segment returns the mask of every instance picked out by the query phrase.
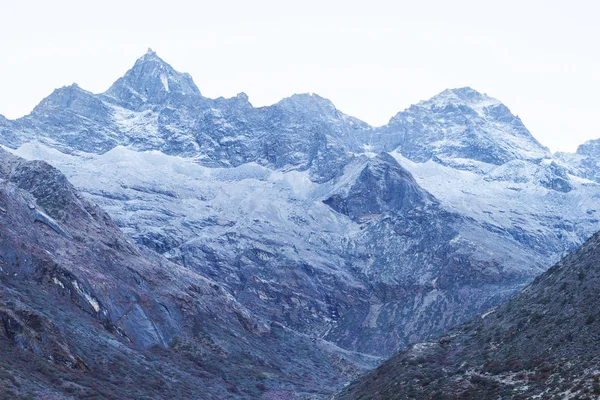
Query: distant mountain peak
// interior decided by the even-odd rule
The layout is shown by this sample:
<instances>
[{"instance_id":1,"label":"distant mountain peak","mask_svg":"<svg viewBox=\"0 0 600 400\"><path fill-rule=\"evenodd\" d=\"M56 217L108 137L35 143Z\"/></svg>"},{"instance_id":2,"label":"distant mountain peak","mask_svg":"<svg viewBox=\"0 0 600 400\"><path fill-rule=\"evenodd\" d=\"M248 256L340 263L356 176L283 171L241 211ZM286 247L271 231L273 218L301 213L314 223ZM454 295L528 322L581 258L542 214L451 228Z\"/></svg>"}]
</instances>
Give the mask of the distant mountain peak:
<instances>
[{"instance_id":1,"label":"distant mountain peak","mask_svg":"<svg viewBox=\"0 0 600 400\"><path fill-rule=\"evenodd\" d=\"M467 100L478 99L484 97L489 97L484 93L482 93L470 87L466 86L466 87L447 89L441 93L451 93L456 96L462 99Z\"/></svg>"},{"instance_id":2,"label":"distant mountain peak","mask_svg":"<svg viewBox=\"0 0 600 400\"><path fill-rule=\"evenodd\" d=\"M395 115L386 128L395 134L397 139L390 141L389 147L401 147L400 153L414 161L423 162L435 157L457 168L483 172L478 162L494 165L499 165L514 159L540 159L550 157L550 152L535 139L517 116L513 114L503 103L496 99L469 87L444 90L428 100L422 101ZM465 164L463 160L473 160L475 164L471 162Z\"/></svg>"},{"instance_id":3,"label":"distant mountain peak","mask_svg":"<svg viewBox=\"0 0 600 400\"><path fill-rule=\"evenodd\" d=\"M502 104L499 100L491 97L484 93L481 93L469 87L461 87L463 88L447 89L428 100L419 102L416 106L425 106L429 108L433 106L440 107L444 107L450 104L455 105L465 105L479 112L481 112L485 107L496 106Z\"/></svg>"},{"instance_id":4,"label":"distant mountain peak","mask_svg":"<svg viewBox=\"0 0 600 400\"><path fill-rule=\"evenodd\" d=\"M103 95L118 100L124 107L136 109L148 104L159 104L174 96L195 97L201 97L200 91L189 74L176 71L173 67L158 56L156 52L149 48L147 52L135 62L134 66L122 77L117 80Z\"/></svg>"},{"instance_id":5,"label":"distant mountain peak","mask_svg":"<svg viewBox=\"0 0 600 400\"><path fill-rule=\"evenodd\" d=\"M582 144L578 146L577 151L576 149L576 154L586 156L595 156L599 154L600 154L600 139L597 139L593 140L589 140Z\"/></svg>"},{"instance_id":6,"label":"distant mountain peak","mask_svg":"<svg viewBox=\"0 0 600 400\"><path fill-rule=\"evenodd\" d=\"M309 113L318 113L322 115L326 115L331 116L339 114L339 112L333 103L328 99L322 97L314 93L302 93L298 94L294 94L291 96L283 99L276 104L279 106L294 112Z\"/></svg>"},{"instance_id":7,"label":"distant mountain peak","mask_svg":"<svg viewBox=\"0 0 600 400\"><path fill-rule=\"evenodd\" d=\"M136 64L141 63L155 63L162 66L163 68L167 69L171 69L175 71L171 66L170 64L169 64L160 57L158 55L155 51L150 48L148 48L147 52L136 60Z\"/></svg>"},{"instance_id":8,"label":"distant mountain peak","mask_svg":"<svg viewBox=\"0 0 600 400\"><path fill-rule=\"evenodd\" d=\"M296 93L288 97L281 100L279 103L288 101L293 102L297 104L315 104L330 105L334 107L332 102L330 100L323 97L315 93L311 92L307 92L303 93Z\"/></svg>"},{"instance_id":9,"label":"distant mountain peak","mask_svg":"<svg viewBox=\"0 0 600 400\"><path fill-rule=\"evenodd\" d=\"M249 101L249 99L248 95L244 92L241 92L237 94L236 97L238 99L245 102Z\"/></svg>"},{"instance_id":10,"label":"distant mountain peak","mask_svg":"<svg viewBox=\"0 0 600 400\"><path fill-rule=\"evenodd\" d=\"M34 108L33 112L46 111L50 110L70 108L74 106L86 104L88 106L93 100L93 94L81 88L78 84L74 83L54 90L50 95L45 98Z\"/></svg>"},{"instance_id":11,"label":"distant mountain peak","mask_svg":"<svg viewBox=\"0 0 600 400\"><path fill-rule=\"evenodd\" d=\"M160 59L157 54L153 49L149 47L147 50L147 52L140 58L143 59L150 59L155 58Z\"/></svg>"}]
</instances>

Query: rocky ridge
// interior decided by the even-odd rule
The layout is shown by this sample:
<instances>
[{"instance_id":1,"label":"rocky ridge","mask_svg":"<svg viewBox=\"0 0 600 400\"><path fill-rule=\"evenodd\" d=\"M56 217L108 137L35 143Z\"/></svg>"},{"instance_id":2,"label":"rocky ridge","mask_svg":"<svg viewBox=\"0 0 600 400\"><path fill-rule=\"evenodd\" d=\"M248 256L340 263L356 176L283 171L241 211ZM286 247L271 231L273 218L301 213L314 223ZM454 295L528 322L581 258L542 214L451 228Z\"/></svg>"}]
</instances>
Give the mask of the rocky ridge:
<instances>
[{"instance_id":1,"label":"rocky ridge","mask_svg":"<svg viewBox=\"0 0 600 400\"><path fill-rule=\"evenodd\" d=\"M325 398L351 376L372 365L377 360L339 349L327 342L314 340L256 316L236 300L222 285L132 243L102 209L85 199L58 170L43 161L27 161L0 151L0 347L5 355L0 365L0 395L10 398L188 398L256 398L262 395L303 398Z\"/></svg>"},{"instance_id":2,"label":"rocky ridge","mask_svg":"<svg viewBox=\"0 0 600 400\"><path fill-rule=\"evenodd\" d=\"M470 398L494 399L499 398L523 399L536 398L596 398L600 395L598 347L598 316L597 297L600 276L598 265L600 254L600 234L596 234L583 245L540 276L503 305L492 309L471 321L453 329L445 334L427 341L414 344L344 390L335 399L438 399Z\"/></svg>"}]
</instances>

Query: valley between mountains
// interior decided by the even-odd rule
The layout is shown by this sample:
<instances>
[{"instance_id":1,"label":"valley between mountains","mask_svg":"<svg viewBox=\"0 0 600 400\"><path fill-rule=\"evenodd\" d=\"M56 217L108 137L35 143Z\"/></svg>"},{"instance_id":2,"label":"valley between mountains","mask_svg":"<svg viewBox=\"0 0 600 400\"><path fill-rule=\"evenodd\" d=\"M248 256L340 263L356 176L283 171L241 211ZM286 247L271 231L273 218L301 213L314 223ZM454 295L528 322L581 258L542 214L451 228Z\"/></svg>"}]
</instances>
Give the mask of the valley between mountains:
<instances>
[{"instance_id":1,"label":"valley between mountains","mask_svg":"<svg viewBox=\"0 0 600 400\"><path fill-rule=\"evenodd\" d=\"M59 398L212 398L327 399L395 353L411 347L341 393L342 398L390 398L394 385L411 386L414 395L429 399L439 392L489 397L512 393L498 377L479 388L477 378L488 372L491 353L470 353L480 339L502 347L508 324L525 324L516 331L526 331L531 321L504 311L516 303L521 311L537 300L528 295L564 269L572 281L577 256L595 250L596 237L549 271L552 266L600 230L600 145L594 140L581 145L575 154L549 152L504 103L470 88L449 89L394 115L386 126L375 127L341 112L328 100L313 94L296 94L268 107L253 107L245 93L229 99L204 97L189 74L180 73L150 50L104 93L94 94L74 85L55 90L28 115L13 121L0 116L0 225L3 231L0 244L0 321L0 347L17 362L0 362L1 380L5 396ZM414 351L434 363L454 347L468 353L469 367L454 363L461 378L431 378L431 388L412 372ZM552 368L546 376L567 377L554 358L542 357ZM526 343L518 340L502 360L506 365ZM439 345L425 341L452 328ZM539 393L537 383L520 392L524 396ZM513 367L501 371L502 379L522 382L509 374ZM561 282L553 280L544 293L559 290ZM553 395L576 386L566 384L548 392ZM497 308L536 278L532 286ZM491 309L500 310L486 318L476 316ZM397 379L399 365L411 365ZM549 311L566 320L558 306ZM539 366L522 367L533 374ZM380 388L374 379L390 382ZM594 383L585 381L577 393ZM535 311L546 316L541 304Z\"/></svg>"}]
</instances>

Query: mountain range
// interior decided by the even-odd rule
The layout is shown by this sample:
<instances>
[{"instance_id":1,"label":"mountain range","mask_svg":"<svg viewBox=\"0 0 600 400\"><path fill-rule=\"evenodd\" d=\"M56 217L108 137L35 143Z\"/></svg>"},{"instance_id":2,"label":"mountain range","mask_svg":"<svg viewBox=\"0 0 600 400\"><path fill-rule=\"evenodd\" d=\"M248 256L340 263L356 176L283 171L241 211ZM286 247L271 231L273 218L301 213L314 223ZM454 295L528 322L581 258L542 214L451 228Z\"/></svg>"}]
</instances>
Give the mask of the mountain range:
<instances>
[{"instance_id":1,"label":"mountain range","mask_svg":"<svg viewBox=\"0 0 600 400\"><path fill-rule=\"evenodd\" d=\"M67 176L63 183L79 202L99 205L114 224L113 233L143 259L140 269L121 265L122 271L106 277L119 289L103 298L86 268L69 271L93 300L107 304L123 302L136 311L136 297L153 299L172 296L187 280L199 280L221 293L214 300L200 293L198 310L190 311L190 320L184 316L166 317L160 306L133 312L133 320L117 318L125 311L114 306L103 340L119 334L137 352L156 347L194 349L227 366L216 374L214 395L230 387L229 396L285 396L323 399L352 378L410 344L445 331L501 303L587 239L600 228L600 153L594 140L580 146L576 154L552 153L532 136L520 119L498 100L469 88L448 89L393 116L386 126L373 127L338 110L330 101L314 94L296 94L268 107L253 107L244 93L228 99L204 97L189 75L177 71L150 50L104 93L94 94L74 85L55 90L26 116L12 121L0 116L0 144L14 156L5 155L6 171L12 171L15 163L54 167ZM240 367L237 358L250 357L249 366L268 364L284 374L253 386L247 370L230 371ZM121 273L153 280L153 285L138 285L135 296L121 288ZM48 204L64 217L86 220L57 198ZM213 319L204 342L189 321ZM307 360L323 369L314 383L305 383ZM45 210L55 234L69 231ZM241 327L218 318L234 315ZM45 314L44 302L27 306ZM55 261L58 265L82 262L70 259ZM82 351L81 360L89 366L89 353ZM293 347L292 359L281 355ZM64 333L71 324L56 325ZM164 303L167 310L182 306ZM245 356L223 357L236 352Z\"/></svg>"}]
</instances>

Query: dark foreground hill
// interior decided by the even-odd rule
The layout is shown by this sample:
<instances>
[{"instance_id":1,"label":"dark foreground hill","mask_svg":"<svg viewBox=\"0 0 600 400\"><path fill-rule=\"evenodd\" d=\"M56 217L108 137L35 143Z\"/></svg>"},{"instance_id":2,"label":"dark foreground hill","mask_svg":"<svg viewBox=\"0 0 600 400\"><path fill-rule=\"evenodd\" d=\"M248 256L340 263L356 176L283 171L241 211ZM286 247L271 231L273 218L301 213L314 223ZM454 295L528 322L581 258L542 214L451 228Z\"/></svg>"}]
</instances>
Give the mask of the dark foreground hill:
<instances>
[{"instance_id":1,"label":"dark foreground hill","mask_svg":"<svg viewBox=\"0 0 600 400\"><path fill-rule=\"evenodd\" d=\"M221 285L149 251L140 249L127 239L103 210L83 198L58 170L41 161L25 161L0 150L0 398L89 399L194 398L203 399L242 398L305 398L328 397L350 377L374 361L342 350L330 344L294 333L280 325L265 322L240 305Z\"/></svg>"},{"instance_id":2,"label":"dark foreground hill","mask_svg":"<svg viewBox=\"0 0 600 400\"><path fill-rule=\"evenodd\" d=\"M414 344L344 390L336 399L443 399L458 398L481 399L510 399L597 398L600 394L600 234L596 234L583 245L534 281L505 304L431 341Z\"/></svg>"}]
</instances>

